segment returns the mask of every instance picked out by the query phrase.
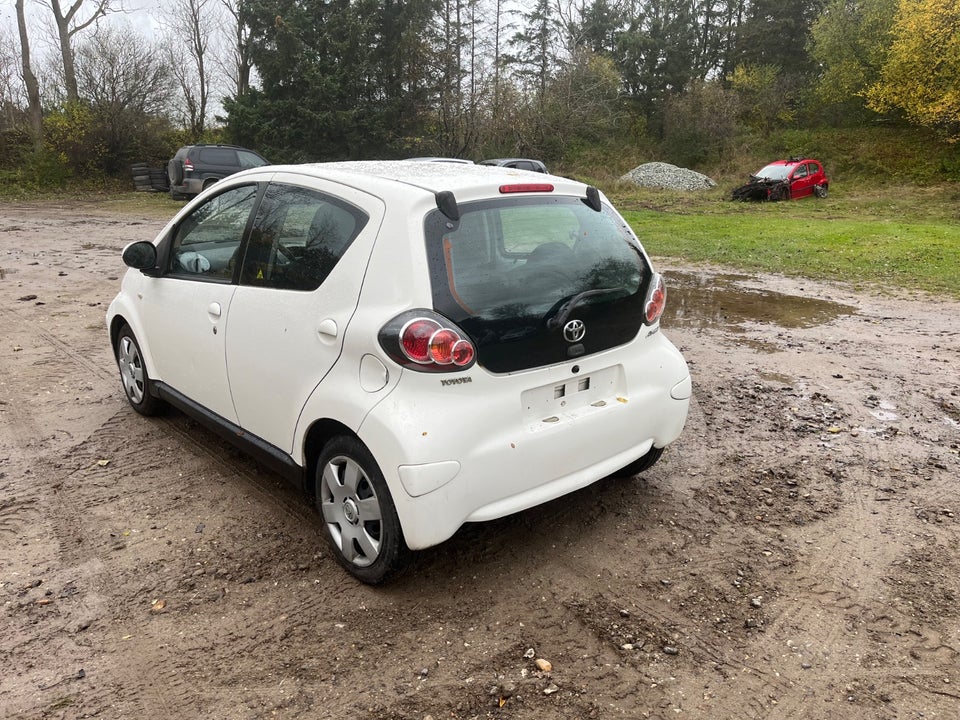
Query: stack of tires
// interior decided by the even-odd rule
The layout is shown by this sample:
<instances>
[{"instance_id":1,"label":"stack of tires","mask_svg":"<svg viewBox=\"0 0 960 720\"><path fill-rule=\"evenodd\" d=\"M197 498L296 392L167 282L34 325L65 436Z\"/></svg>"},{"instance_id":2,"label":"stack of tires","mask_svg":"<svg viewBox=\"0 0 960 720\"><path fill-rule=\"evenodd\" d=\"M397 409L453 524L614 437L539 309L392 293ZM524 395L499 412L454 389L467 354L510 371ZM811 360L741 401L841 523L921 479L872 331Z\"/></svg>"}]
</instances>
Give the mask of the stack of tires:
<instances>
[{"instance_id":1,"label":"stack of tires","mask_svg":"<svg viewBox=\"0 0 960 720\"><path fill-rule=\"evenodd\" d=\"M135 191L142 192L167 192L169 188L169 183L165 169L161 168L152 168L146 163L137 163L130 166Z\"/></svg>"}]
</instances>

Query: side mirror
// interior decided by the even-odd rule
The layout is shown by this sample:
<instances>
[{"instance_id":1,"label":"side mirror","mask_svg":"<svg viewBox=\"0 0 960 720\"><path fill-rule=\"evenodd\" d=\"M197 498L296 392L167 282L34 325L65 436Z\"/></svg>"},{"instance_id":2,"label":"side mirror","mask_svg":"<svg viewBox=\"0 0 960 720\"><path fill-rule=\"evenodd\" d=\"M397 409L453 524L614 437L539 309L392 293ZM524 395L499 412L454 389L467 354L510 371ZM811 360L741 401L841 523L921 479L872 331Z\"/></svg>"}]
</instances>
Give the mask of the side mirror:
<instances>
[{"instance_id":1,"label":"side mirror","mask_svg":"<svg viewBox=\"0 0 960 720\"><path fill-rule=\"evenodd\" d=\"M143 271L147 271L156 268L158 259L156 246L151 241L139 241L130 244L125 247L122 253L122 260L129 267Z\"/></svg>"}]
</instances>

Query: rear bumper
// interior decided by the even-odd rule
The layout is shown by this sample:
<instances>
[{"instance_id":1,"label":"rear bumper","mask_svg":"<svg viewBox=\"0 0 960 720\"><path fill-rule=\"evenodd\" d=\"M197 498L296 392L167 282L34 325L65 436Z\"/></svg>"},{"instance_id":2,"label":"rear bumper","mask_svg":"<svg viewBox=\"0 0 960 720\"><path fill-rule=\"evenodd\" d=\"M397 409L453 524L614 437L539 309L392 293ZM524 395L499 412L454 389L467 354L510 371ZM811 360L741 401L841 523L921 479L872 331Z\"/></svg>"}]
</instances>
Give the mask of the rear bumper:
<instances>
[{"instance_id":1,"label":"rear bumper","mask_svg":"<svg viewBox=\"0 0 960 720\"><path fill-rule=\"evenodd\" d=\"M184 178L182 184L177 185L171 184L171 191L178 194L185 195L198 195L202 190L203 181L199 178Z\"/></svg>"},{"instance_id":2,"label":"rear bumper","mask_svg":"<svg viewBox=\"0 0 960 720\"><path fill-rule=\"evenodd\" d=\"M465 522L490 520L533 507L594 483L646 454L653 447L664 447L679 437L687 417L691 388L687 366L679 352L659 333L628 346L572 363L510 375L492 375L477 367L463 374L470 382L442 385L440 376L405 371L393 393L371 411L360 428L359 435L377 458L391 491L409 548L420 549L445 541Z\"/></svg>"}]
</instances>

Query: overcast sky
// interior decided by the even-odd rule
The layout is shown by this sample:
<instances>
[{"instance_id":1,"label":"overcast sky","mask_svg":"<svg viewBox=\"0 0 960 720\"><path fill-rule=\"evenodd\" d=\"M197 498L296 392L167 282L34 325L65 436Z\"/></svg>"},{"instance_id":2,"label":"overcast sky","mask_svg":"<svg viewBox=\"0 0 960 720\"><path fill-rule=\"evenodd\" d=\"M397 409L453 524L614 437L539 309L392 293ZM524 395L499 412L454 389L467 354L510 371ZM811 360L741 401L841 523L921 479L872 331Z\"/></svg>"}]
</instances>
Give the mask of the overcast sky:
<instances>
[{"instance_id":1,"label":"overcast sky","mask_svg":"<svg viewBox=\"0 0 960 720\"><path fill-rule=\"evenodd\" d=\"M123 0L116 3L117 7L121 5L125 11L109 15L108 22L129 25L139 32L149 36L157 29L160 10L163 0ZM46 40L46 24L52 25L52 12L47 3L36 0L25 0L25 7L31 44L38 46ZM14 0L0 0L0 22L4 27L7 35L15 40L18 36ZM65 10L75 0L61 0L61 7ZM94 6L93 0L86 0L85 5Z\"/></svg>"}]
</instances>

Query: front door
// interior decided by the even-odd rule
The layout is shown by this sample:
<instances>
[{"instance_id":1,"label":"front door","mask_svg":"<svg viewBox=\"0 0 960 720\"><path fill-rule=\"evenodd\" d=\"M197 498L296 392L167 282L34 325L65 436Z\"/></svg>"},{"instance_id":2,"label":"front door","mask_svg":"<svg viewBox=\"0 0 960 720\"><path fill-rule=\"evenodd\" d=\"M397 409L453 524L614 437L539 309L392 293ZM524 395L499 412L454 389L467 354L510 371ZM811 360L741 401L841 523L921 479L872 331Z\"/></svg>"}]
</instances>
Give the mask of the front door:
<instances>
[{"instance_id":1,"label":"front door","mask_svg":"<svg viewBox=\"0 0 960 720\"><path fill-rule=\"evenodd\" d=\"M165 274L145 282L142 301L144 324L151 329L151 347L157 378L172 388L231 422L237 423L226 372L225 347L228 316L236 289L234 282L236 258L256 200L257 186L253 184L237 187L217 195L198 206L174 227L169 238Z\"/></svg>"}]
</instances>

